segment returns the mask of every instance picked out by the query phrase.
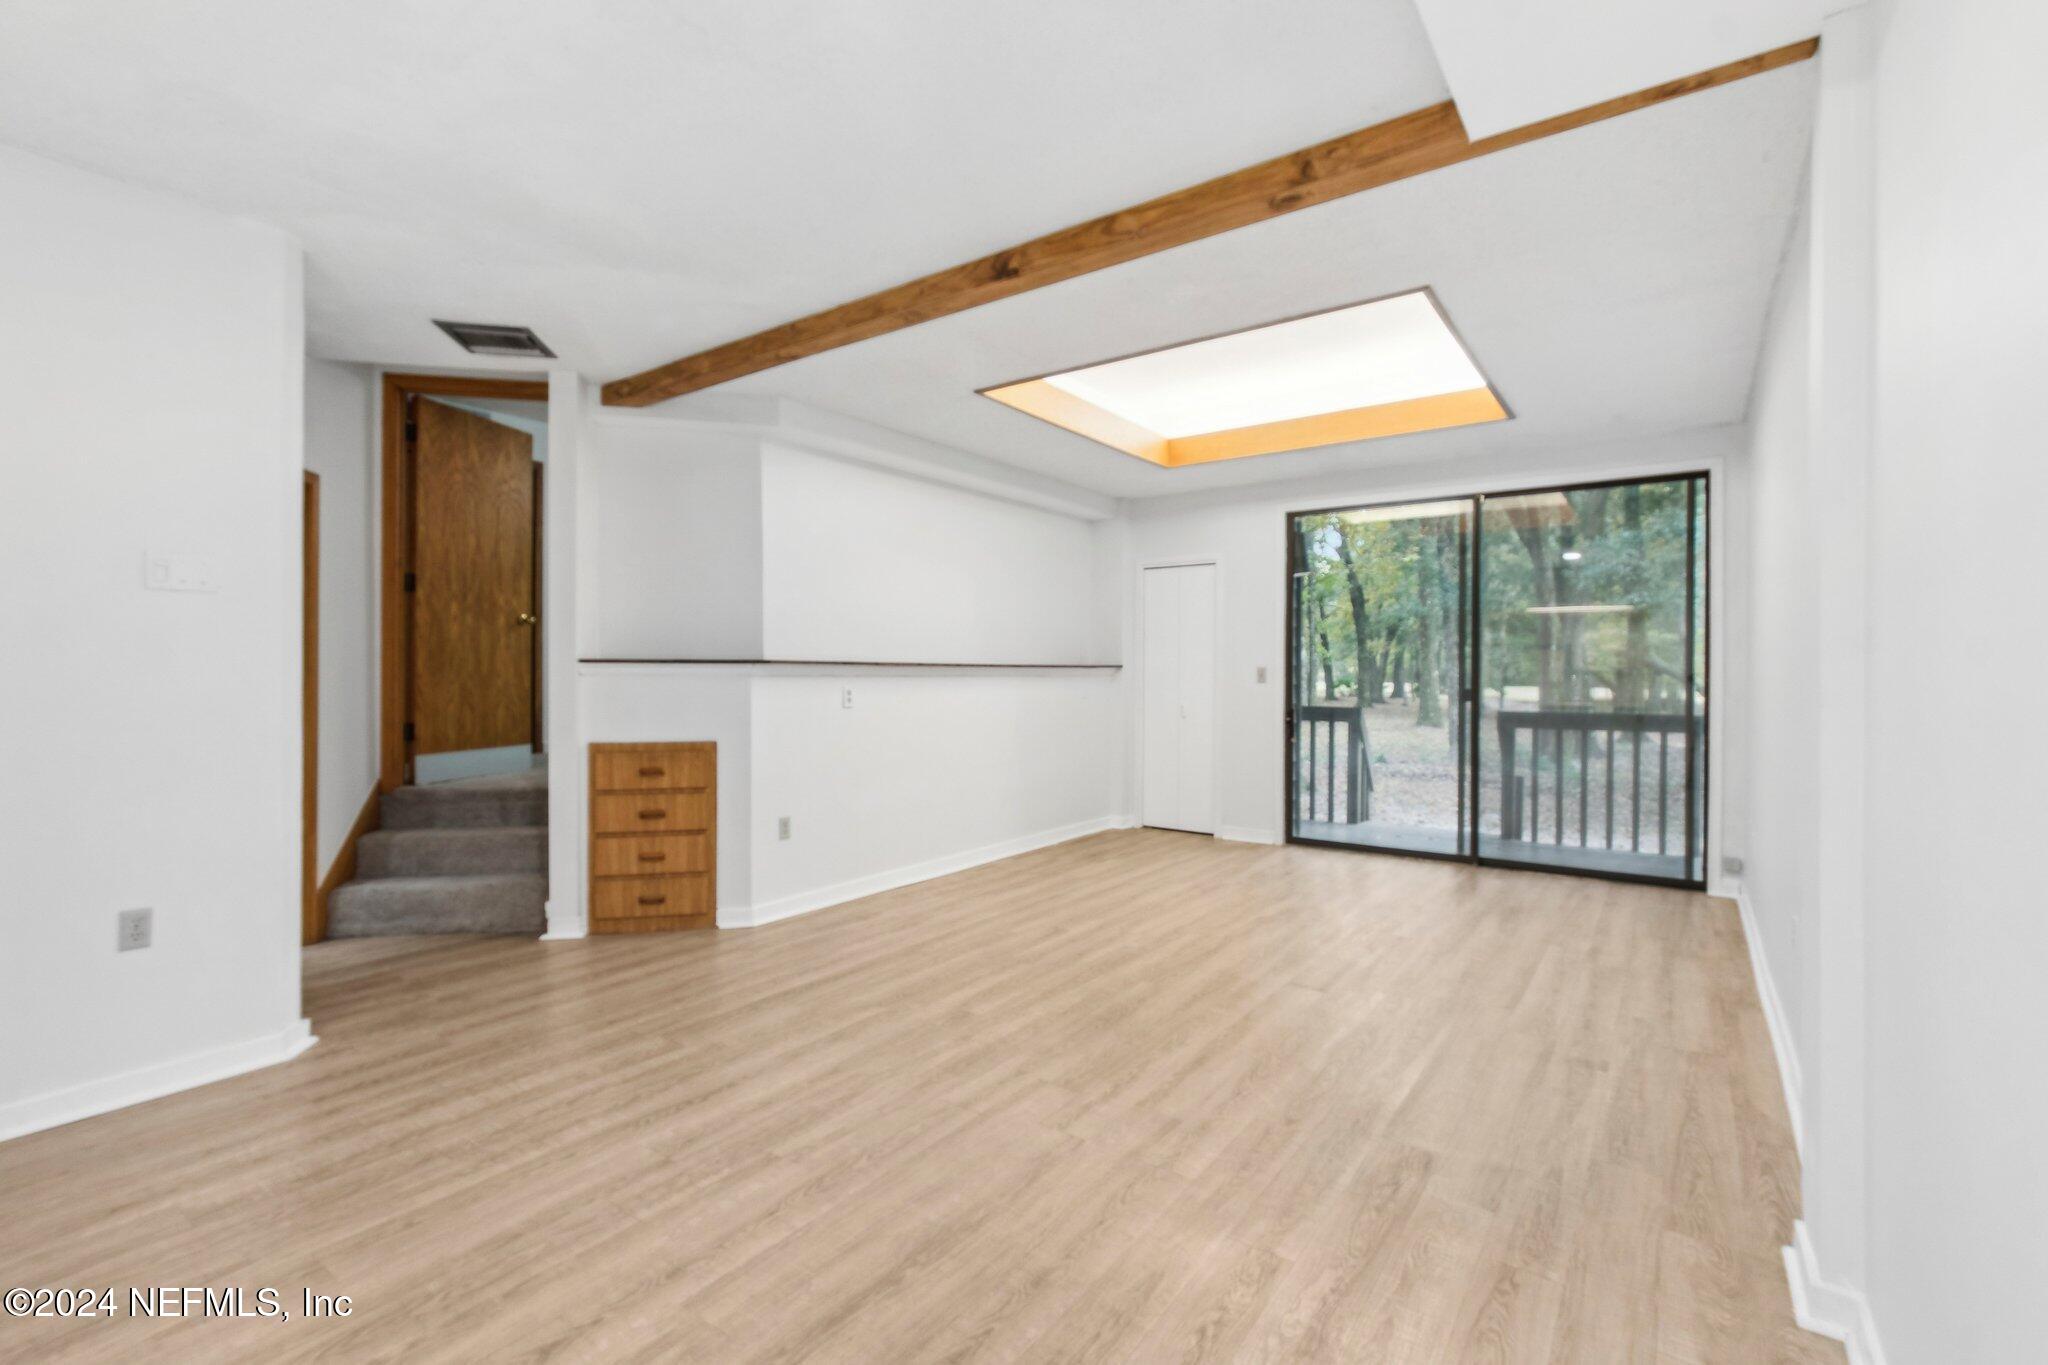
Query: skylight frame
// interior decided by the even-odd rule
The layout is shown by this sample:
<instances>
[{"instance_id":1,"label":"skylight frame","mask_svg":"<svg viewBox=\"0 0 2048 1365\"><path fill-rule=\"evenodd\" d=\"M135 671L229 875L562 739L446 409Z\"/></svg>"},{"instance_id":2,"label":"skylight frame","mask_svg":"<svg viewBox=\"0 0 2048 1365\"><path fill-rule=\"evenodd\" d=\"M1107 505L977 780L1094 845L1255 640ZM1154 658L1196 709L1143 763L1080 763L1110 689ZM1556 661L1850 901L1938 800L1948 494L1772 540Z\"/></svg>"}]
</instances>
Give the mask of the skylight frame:
<instances>
[{"instance_id":1,"label":"skylight frame","mask_svg":"<svg viewBox=\"0 0 2048 1365\"><path fill-rule=\"evenodd\" d=\"M1514 414L1430 285L1422 285L1076 365L976 390L979 395L1116 451L1169 469L1261 455L1289 453L1331 445L1511 420ZM1167 438L1048 381L1058 377L1385 302L1419 295L1427 301L1441 326L1483 383L1478 388L1294 417L1255 425Z\"/></svg>"}]
</instances>

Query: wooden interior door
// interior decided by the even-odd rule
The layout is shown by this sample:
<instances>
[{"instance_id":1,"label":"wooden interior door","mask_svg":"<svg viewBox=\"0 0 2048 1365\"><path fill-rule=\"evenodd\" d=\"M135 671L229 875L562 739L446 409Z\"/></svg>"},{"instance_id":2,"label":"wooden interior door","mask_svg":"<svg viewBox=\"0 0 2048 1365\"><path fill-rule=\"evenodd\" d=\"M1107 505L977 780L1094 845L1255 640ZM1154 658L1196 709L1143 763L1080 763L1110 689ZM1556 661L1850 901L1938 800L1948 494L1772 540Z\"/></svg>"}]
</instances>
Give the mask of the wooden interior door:
<instances>
[{"instance_id":1,"label":"wooden interior door","mask_svg":"<svg viewBox=\"0 0 2048 1365\"><path fill-rule=\"evenodd\" d=\"M413 477L410 706L413 754L438 753L531 744L534 734L535 607L534 470L531 436L484 417L423 398L414 399L411 447Z\"/></svg>"}]
</instances>

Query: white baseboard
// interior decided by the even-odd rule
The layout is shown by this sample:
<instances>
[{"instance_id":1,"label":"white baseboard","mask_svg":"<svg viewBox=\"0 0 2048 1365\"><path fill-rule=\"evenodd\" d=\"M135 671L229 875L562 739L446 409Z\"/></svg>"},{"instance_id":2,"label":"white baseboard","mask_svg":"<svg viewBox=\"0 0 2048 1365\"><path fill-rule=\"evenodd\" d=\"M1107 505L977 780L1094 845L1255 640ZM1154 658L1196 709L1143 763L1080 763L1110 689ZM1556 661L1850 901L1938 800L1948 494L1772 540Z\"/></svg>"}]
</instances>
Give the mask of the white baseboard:
<instances>
[{"instance_id":1,"label":"white baseboard","mask_svg":"<svg viewBox=\"0 0 2048 1365\"><path fill-rule=\"evenodd\" d=\"M546 927L539 937L543 942L580 939L588 936L588 922L580 892L576 894L549 895L544 908ZM578 888L558 887L566 893Z\"/></svg>"},{"instance_id":2,"label":"white baseboard","mask_svg":"<svg viewBox=\"0 0 2048 1365\"><path fill-rule=\"evenodd\" d=\"M1283 841L1276 831L1253 827L1219 826L1212 837L1222 840L1267 845L1280 845Z\"/></svg>"},{"instance_id":3,"label":"white baseboard","mask_svg":"<svg viewBox=\"0 0 2048 1365\"><path fill-rule=\"evenodd\" d=\"M1885 1358L1866 1296L1858 1289L1825 1280L1819 1272L1808 1227L1803 1220L1794 1223L1794 1243L1782 1250L1795 1319L1802 1328L1844 1342L1849 1365L1884 1365ZM1799 1057L1767 957L1753 905L1745 884L1731 884L1777 1064L1794 1138L1803 1159L1804 1139L1802 1071Z\"/></svg>"},{"instance_id":4,"label":"white baseboard","mask_svg":"<svg viewBox=\"0 0 2048 1365\"><path fill-rule=\"evenodd\" d=\"M1794 1245L1782 1248L1796 1321L1804 1329L1844 1342L1849 1365L1885 1365L1886 1359L1866 1296L1859 1290L1821 1278L1807 1226L1803 1220L1794 1224Z\"/></svg>"},{"instance_id":5,"label":"white baseboard","mask_svg":"<svg viewBox=\"0 0 2048 1365\"><path fill-rule=\"evenodd\" d=\"M0 1106L0 1141L72 1122L290 1060L318 1042L303 1017L283 1030L28 1098Z\"/></svg>"},{"instance_id":6,"label":"white baseboard","mask_svg":"<svg viewBox=\"0 0 2048 1365\"><path fill-rule=\"evenodd\" d=\"M1103 831L1128 827L1123 816L1106 816L1048 830L767 901L748 907L724 907L717 914L720 928L755 927L1050 846Z\"/></svg>"},{"instance_id":7,"label":"white baseboard","mask_svg":"<svg viewBox=\"0 0 2048 1365\"><path fill-rule=\"evenodd\" d=\"M1760 1000L1776 1059L1795 1144L1802 1157L1804 1153L1803 1082L1800 1060L1769 963L1746 885L1736 881L1733 890Z\"/></svg>"}]
</instances>

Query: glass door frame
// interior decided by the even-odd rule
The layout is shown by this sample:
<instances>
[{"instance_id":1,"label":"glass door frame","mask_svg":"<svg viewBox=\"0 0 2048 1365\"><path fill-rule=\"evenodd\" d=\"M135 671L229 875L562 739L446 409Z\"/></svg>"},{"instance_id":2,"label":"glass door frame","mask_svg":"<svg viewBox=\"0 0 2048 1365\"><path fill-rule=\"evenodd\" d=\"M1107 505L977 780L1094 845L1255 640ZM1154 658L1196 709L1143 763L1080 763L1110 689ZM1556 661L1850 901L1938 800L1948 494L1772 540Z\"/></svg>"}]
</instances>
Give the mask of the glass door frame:
<instances>
[{"instance_id":1,"label":"glass door frame","mask_svg":"<svg viewBox=\"0 0 2048 1365\"><path fill-rule=\"evenodd\" d=\"M1702 891L1706 890L1712 845L1711 757L1715 751L1713 728L1719 711L1712 682L1712 543L1714 471L1707 467L1588 480L1344 504L1282 512L1285 558L1282 591L1286 633L1285 700L1283 708L1283 843ZM1485 507L1488 500L1682 481L1689 483L1686 529L1688 581L1697 565L1699 581L1685 592L1686 662L1685 715L1689 728L1695 714L1695 696L1704 689L1708 702L1706 720L1699 728L1703 752L1689 755L1684 786L1686 857L1690 867L1695 836L1701 876L1672 878L1633 872L1556 866L1481 854L1483 745L1479 728L1483 718L1481 605ZM1373 847L1297 835L1298 730L1296 715L1300 647L1295 589L1300 544L1295 525L1300 518L1427 504L1469 503L1470 529L1461 566L1464 630L1457 643L1461 695L1454 699L1461 725L1464 770L1460 775L1458 840L1465 853Z\"/></svg>"},{"instance_id":2,"label":"glass door frame","mask_svg":"<svg viewBox=\"0 0 2048 1365\"><path fill-rule=\"evenodd\" d=\"M1472 776L1479 746L1471 710L1478 673L1471 612L1476 599L1476 562L1481 495L1458 493L1442 496L1422 496L1283 512L1286 561L1282 611L1287 619L1286 695L1284 704L1283 843L1469 864L1476 853L1477 786ZM1460 851L1368 846L1354 843L1296 835L1299 726L1296 722L1300 655L1294 583L1303 566L1297 561L1301 543L1295 527L1299 519L1332 514L1463 503L1466 522L1463 551L1458 557L1457 618L1466 628L1455 633L1459 694L1449 700L1458 718L1457 795L1457 826L1453 833Z\"/></svg>"}]
</instances>

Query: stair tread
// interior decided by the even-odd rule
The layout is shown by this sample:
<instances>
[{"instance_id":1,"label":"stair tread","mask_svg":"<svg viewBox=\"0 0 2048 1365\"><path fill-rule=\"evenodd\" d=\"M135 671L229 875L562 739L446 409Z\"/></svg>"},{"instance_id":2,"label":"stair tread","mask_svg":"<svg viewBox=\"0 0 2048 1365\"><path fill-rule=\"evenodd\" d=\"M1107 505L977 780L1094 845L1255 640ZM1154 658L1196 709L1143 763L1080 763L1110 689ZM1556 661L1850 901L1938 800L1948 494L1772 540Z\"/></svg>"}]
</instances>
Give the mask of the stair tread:
<instances>
[{"instance_id":1,"label":"stair tread","mask_svg":"<svg viewBox=\"0 0 2048 1365\"><path fill-rule=\"evenodd\" d=\"M364 835L358 845L355 877L359 880L390 880L411 876L427 877L502 873L539 873L548 865L547 826L539 825L425 826L381 829Z\"/></svg>"},{"instance_id":2,"label":"stair tread","mask_svg":"<svg viewBox=\"0 0 2048 1365\"><path fill-rule=\"evenodd\" d=\"M439 875L414 875L353 880L336 890L330 904L329 931L333 937L352 937L444 933L514 934L537 933L545 927L546 874L539 872L486 872Z\"/></svg>"},{"instance_id":3,"label":"stair tread","mask_svg":"<svg viewBox=\"0 0 2048 1365\"><path fill-rule=\"evenodd\" d=\"M463 829L497 830L547 827L547 789L544 785L496 786L401 787L384 795L381 802L382 826L385 831Z\"/></svg>"},{"instance_id":4,"label":"stair tread","mask_svg":"<svg viewBox=\"0 0 2048 1365\"><path fill-rule=\"evenodd\" d=\"M396 788L384 794L386 799L447 801L476 801L540 799L545 797L547 790L545 786L482 786L432 785L426 786L409 785Z\"/></svg>"},{"instance_id":5,"label":"stair tread","mask_svg":"<svg viewBox=\"0 0 2048 1365\"><path fill-rule=\"evenodd\" d=\"M335 895L341 895L351 889L368 885L401 888L414 886L446 888L454 884L477 885L494 882L545 885L547 874L541 870L450 874L409 874L403 876L354 880L336 889Z\"/></svg>"},{"instance_id":6,"label":"stair tread","mask_svg":"<svg viewBox=\"0 0 2048 1365\"><path fill-rule=\"evenodd\" d=\"M492 826L417 826L372 830L361 836L361 841L390 842L404 840L438 838L481 841L512 836L545 837L549 827L545 825L496 825Z\"/></svg>"}]
</instances>

